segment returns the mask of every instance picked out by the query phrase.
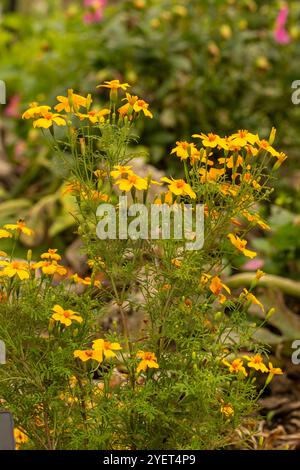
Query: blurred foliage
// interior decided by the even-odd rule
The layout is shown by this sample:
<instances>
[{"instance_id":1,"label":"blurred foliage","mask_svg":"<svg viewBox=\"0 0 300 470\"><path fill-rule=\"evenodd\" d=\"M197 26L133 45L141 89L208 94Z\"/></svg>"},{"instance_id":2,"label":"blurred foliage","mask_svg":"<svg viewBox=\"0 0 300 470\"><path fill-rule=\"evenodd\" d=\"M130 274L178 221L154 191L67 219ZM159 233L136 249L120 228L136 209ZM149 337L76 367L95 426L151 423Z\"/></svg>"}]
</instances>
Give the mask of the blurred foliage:
<instances>
[{"instance_id":1,"label":"blurred foliage","mask_svg":"<svg viewBox=\"0 0 300 470\"><path fill-rule=\"evenodd\" d=\"M178 160L167 156L176 140L186 138L194 132L214 130L222 135L243 127L266 136L273 125L278 129L276 146L289 154L290 168L294 168L300 142L300 136L297 130L300 114L300 107L291 103L291 83L299 77L297 60L300 50L300 5L298 1L289 1L288 31L290 36L290 44L278 44L274 38L275 21L283 2L272 0L128 0L107 2L102 20L94 23L85 24L83 1L41 0L34 3L18 0L16 13L5 11L0 18L0 43L1 79L6 81L8 90L8 103L1 126L3 162L10 167L4 171L0 169L0 200L4 201L0 207L0 219L4 218L3 206L10 198L15 198L15 208L9 207L11 214L25 215L34 210L36 224L42 222L39 214L43 214L44 232L57 216L61 222L68 213L59 196L61 175L39 136L18 118L30 101L45 102L45 98L53 100L63 86L84 93L94 90L96 84L106 79L119 78L134 85L133 91L148 100L155 117L145 128L141 122L139 130L143 144L148 148L150 161L168 171L179 172ZM69 227L70 221L66 216L66 227L63 223L53 228L50 237L55 236ZM280 205L290 211L287 194L283 188ZM278 240L269 239L273 249L278 251ZM278 264L279 272L288 260L283 249L283 264ZM288 196L296 198L295 191ZM299 256L296 252L288 256ZM7 1L6 8L12 3Z\"/></svg>"}]
</instances>

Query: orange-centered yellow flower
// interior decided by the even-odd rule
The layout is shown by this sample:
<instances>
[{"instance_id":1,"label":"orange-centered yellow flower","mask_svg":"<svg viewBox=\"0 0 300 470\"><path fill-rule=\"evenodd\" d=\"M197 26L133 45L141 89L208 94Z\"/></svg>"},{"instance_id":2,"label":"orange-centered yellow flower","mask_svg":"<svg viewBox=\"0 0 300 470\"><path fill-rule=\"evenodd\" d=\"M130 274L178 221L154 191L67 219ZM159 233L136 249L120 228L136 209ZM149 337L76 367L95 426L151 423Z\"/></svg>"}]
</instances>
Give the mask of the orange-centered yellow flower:
<instances>
[{"instance_id":1,"label":"orange-centered yellow flower","mask_svg":"<svg viewBox=\"0 0 300 470\"><path fill-rule=\"evenodd\" d=\"M110 173L112 177L116 179L120 177L123 178L129 175L132 175L133 173L132 169L131 171L132 166L125 166L115 165L113 170Z\"/></svg>"},{"instance_id":2,"label":"orange-centered yellow flower","mask_svg":"<svg viewBox=\"0 0 300 470\"><path fill-rule=\"evenodd\" d=\"M43 114L47 113L52 108L49 106L43 106L45 105L39 106L38 103L34 102L35 103L31 103L30 107L23 113L22 118L22 119L26 119L35 118L42 115Z\"/></svg>"},{"instance_id":3,"label":"orange-centered yellow flower","mask_svg":"<svg viewBox=\"0 0 300 470\"><path fill-rule=\"evenodd\" d=\"M282 375L283 373L282 369L280 368L278 368L274 367L272 363L270 361L268 365L269 367L269 373L273 375Z\"/></svg>"},{"instance_id":4,"label":"orange-centered yellow flower","mask_svg":"<svg viewBox=\"0 0 300 470\"><path fill-rule=\"evenodd\" d=\"M105 108L103 109L98 111L94 110L89 111L85 114L80 113L76 113L80 120L87 119L92 123L94 124L98 123L102 123L105 122L105 116L109 114L110 114L110 110Z\"/></svg>"},{"instance_id":5,"label":"orange-centered yellow flower","mask_svg":"<svg viewBox=\"0 0 300 470\"><path fill-rule=\"evenodd\" d=\"M255 295L250 292L245 288L244 288L242 293L240 297L242 298L246 298L247 301L251 302L251 304L255 304L259 306L264 313L265 310L263 304L257 299Z\"/></svg>"},{"instance_id":6,"label":"orange-centered yellow flower","mask_svg":"<svg viewBox=\"0 0 300 470\"><path fill-rule=\"evenodd\" d=\"M74 351L74 357L78 357L81 360L85 362L91 359L93 359L100 363L103 362L103 358L113 358L117 356L115 352L122 349L119 343L113 343L106 341L102 339L97 340L93 341L92 349L88 350L82 350L84 351L78 350Z\"/></svg>"},{"instance_id":7,"label":"orange-centered yellow flower","mask_svg":"<svg viewBox=\"0 0 300 470\"><path fill-rule=\"evenodd\" d=\"M121 82L117 79L118 80L105 81L104 84L101 84L97 86L97 88L104 87L104 88L108 88L112 90L118 90L120 87L122 90L126 90L126 89L131 86L127 83L119 83Z\"/></svg>"},{"instance_id":8,"label":"orange-centered yellow flower","mask_svg":"<svg viewBox=\"0 0 300 470\"><path fill-rule=\"evenodd\" d=\"M67 269L60 265L54 260L49 261L45 260L32 264L32 268L35 269L41 269L44 274L51 275L58 274L62 276L66 274L67 274Z\"/></svg>"},{"instance_id":9,"label":"orange-centered yellow flower","mask_svg":"<svg viewBox=\"0 0 300 470\"><path fill-rule=\"evenodd\" d=\"M222 399L222 402L220 410L223 415L227 418L229 418L234 415L234 410L233 406L229 403L226 404Z\"/></svg>"},{"instance_id":10,"label":"orange-centered yellow flower","mask_svg":"<svg viewBox=\"0 0 300 470\"><path fill-rule=\"evenodd\" d=\"M19 428L14 428L14 437L16 444L16 448L18 449L20 448L20 444L24 444L24 443L28 442L29 439L27 435Z\"/></svg>"},{"instance_id":11,"label":"orange-centered yellow flower","mask_svg":"<svg viewBox=\"0 0 300 470\"><path fill-rule=\"evenodd\" d=\"M252 145L257 141L258 136L253 134L246 130L240 130L236 133L232 134L229 138L229 140L233 142L236 145L242 147L246 146L248 143Z\"/></svg>"},{"instance_id":12,"label":"orange-centered yellow flower","mask_svg":"<svg viewBox=\"0 0 300 470\"><path fill-rule=\"evenodd\" d=\"M227 299L225 295L221 292L223 289L228 293L230 294L231 292L228 286L221 282L221 279L217 276L215 276L211 278L211 280L209 288L214 295L218 296L220 303L224 303Z\"/></svg>"},{"instance_id":13,"label":"orange-centered yellow flower","mask_svg":"<svg viewBox=\"0 0 300 470\"><path fill-rule=\"evenodd\" d=\"M190 143L185 141L177 141L176 143L176 147L175 147L171 150L171 154L175 154L182 160L187 160L185 159L190 158L194 161L195 159L199 159L200 155L200 151L196 148L194 143Z\"/></svg>"},{"instance_id":14,"label":"orange-centered yellow flower","mask_svg":"<svg viewBox=\"0 0 300 470\"><path fill-rule=\"evenodd\" d=\"M148 110L149 105L148 103L141 99L138 99L133 106L134 111L138 113L138 112L142 111L146 117L153 118L153 114Z\"/></svg>"},{"instance_id":15,"label":"orange-centered yellow flower","mask_svg":"<svg viewBox=\"0 0 300 470\"><path fill-rule=\"evenodd\" d=\"M255 369L257 371L262 371L260 372L265 373L269 372L268 368L266 366L263 362L263 361L262 357L258 354L257 353L256 355L252 357L246 356L243 357L248 360L248 367L251 368Z\"/></svg>"},{"instance_id":16,"label":"orange-centered yellow flower","mask_svg":"<svg viewBox=\"0 0 300 470\"><path fill-rule=\"evenodd\" d=\"M146 179L142 178L137 175L133 174L128 174L126 178L122 178L116 181L115 184L118 185L120 190L123 191L129 192L132 188L136 188L138 190L146 190L148 186L148 183Z\"/></svg>"},{"instance_id":17,"label":"orange-centered yellow flower","mask_svg":"<svg viewBox=\"0 0 300 470\"><path fill-rule=\"evenodd\" d=\"M116 355L115 351L118 351L122 349L122 348L119 343L106 341L103 339L98 339L93 341L93 349L97 351L102 351L105 358L112 358L116 357Z\"/></svg>"},{"instance_id":18,"label":"orange-centered yellow flower","mask_svg":"<svg viewBox=\"0 0 300 470\"><path fill-rule=\"evenodd\" d=\"M246 249L247 242L246 240L242 240L237 236L236 236L231 233L227 235L227 236L232 244L240 251L246 256L250 258L254 258L257 254L256 252Z\"/></svg>"},{"instance_id":19,"label":"orange-centered yellow flower","mask_svg":"<svg viewBox=\"0 0 300 470\"><path fill-rule=\"evenodd\" d=\"M12 236L12 234L6 230L2 229L0 229L0 238L11 238Z\"/></svg>"},{"instance_id":20,"label":"orange-centered yellow flower","mask_svg":"<svg viewBox=\"0 0 300 470\"><path fill-rule=\"evenodd\" d=\"M56 252L59 250L55 249L48 249L48 251L47 252L42 254L41 257L41 259L48 259L52 260L59 261L61 260L61 256Z\"/></svg>"},{"instance_id":21,"label":"orange-centered yellow flower","mask_svg":"<svg viewBox=\"0 0 300 470\"><path fill-rule=\"evenodd\" d=\"M86 107L88 102L87 98L84 97L80 95L73 93L73 89L68 89L68 95L66 96L57 96L57 100L60 102L53 108L59 113L62 111L70 112L74 110L75 111L76 111L81 107ZM89 102L90 104L93 102L89 94Z\"/></svg>"},{"instance_id":22,"label":"orange-centered yellow flower","mask_svg":"<svg viewBox=\"0 0 300 470\"><path fill-rule=\"evenodd\" d=\"M83 319L78 313L79 312L75 312L72 310L64 310L60 305L56 304L52 309L54 313L53 314L51 318L57 321L66 326L70 326L72 323L72 321L75 321L79 323L82 323Z\"/></svg>"},{"instance_id":23,"label":"orange-centered yellow flower","mask_svg":"<svg viewBox=\"0 0 300 470\"><path fill-rule=\"evenodd\" d=\"M192 137L195 138L200 138L202 141L202 145L206 147L214 148L221 144L222 139L217 135L213 133L208 133L207 135L203 133L200 134L193 134Z\"/></svg>"},{"instance_id":24,"label":"orange-centered yellow flower","mask_svg":"<svg viewBox=\"0 0 300 470\"><path fill-rule=\"evenodd\" d=\"M19 279L23 280L29 278L29 269L28 265L24 262L18 261L14 261L10 262L6 261L0 261L0 266L4 266L4 268L0 273L1 276L7 276L11 278L15 276L15 275L19 277Z\"/></svg>"},{"instance_id":25,"label":"orange-centered yellow flower","mask_svg":"<svg viewBox=\"0 0 300 470\"><path fill-rule=\"evenodd\" d=\"M44 113L43 112L42 117L41 117L33 122L33 126L34 128L39 127L47 129L51 127L54 123L59 126L65 126L67 121L59 114L50 112Z\"/></svg>"},{"instance_id":26,"label":"orange-centered yellow flower","mask_svg":"<svg viewBox=\"0 0 300 470\"><path fill-rule=\"evenodd\" d=\"M195 193L192 189L190 185L186 183L183 179L170 179L166 177L161 177L161 181L168 183L168 187L169 191L177 196L188 196L193 199L197 198Z\"/></svg>"},{"instance_id":27,"label":"orange-centered yellow flower","mask_svg":"<svg viewBox=\"0 0 300 470\"><path fill-rule=\"evenodd\" d=\"M243 364L243 360L238 358L236 359L234 359L230 364L227 360L223 359L223 364L229 368L229 372L231 373L235 373L237 374L241 372L246 378L248 375L245 368Z\"/></svg>"},{"instance_id":28,"label":"orange-centered yellow flower","mask_svg":"<svg viewBox=\"0 0 300 470\"><path fill-rule=\"evenodd\" d=\"M25 222L24 221L20 219L21 220L18 220L16 224L6 224L5 223L4 228L9 230L16 231L23 233L29 236L33 234L34 233L33 230L27 227Z\"/></svg>"},{"instance_id":29,"label":"orange-centered yellow flower","mask_svg":"<svg viewBox=\"0 0 300 470\"><path fill-rule=\"evenodd\" d=\"M155 353L151 352L148 352L138 351L136 355L137 359L142 359L137 368L137 372L146 371L148 367L149 368L159 368L159 367Z\"/></svg>"}]
</instances>

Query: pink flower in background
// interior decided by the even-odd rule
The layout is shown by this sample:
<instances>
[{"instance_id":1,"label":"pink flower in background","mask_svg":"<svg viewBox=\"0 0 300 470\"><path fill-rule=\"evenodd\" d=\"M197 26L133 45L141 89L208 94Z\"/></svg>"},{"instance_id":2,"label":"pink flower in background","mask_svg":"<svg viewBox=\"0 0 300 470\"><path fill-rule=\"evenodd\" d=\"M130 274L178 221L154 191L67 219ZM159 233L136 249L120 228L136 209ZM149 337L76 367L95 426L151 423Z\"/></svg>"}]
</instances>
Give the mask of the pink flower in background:
<instances>
[{"instance_id":1,"label":"pink flower in background","mask_svg":"<svg viewBox=\"0 0 300 470\"><path fill-rule=\"evenodd\" d=\"M108 0L84 0L84 6L87 10L84 16L84 21L86 24L90 24L99 22L102 20L104 11L107 1Z\"/></svg>"},{"instance_id":2,"label":"pink flower in background","mask_svg":"<svg viewBox=\"0 0 300 470\"><path fill-rule=\"evenodd\" d=\"M290 37L288 33L285 28L289 12L289 10L288 6L285 6L280 9L276 21L274 36L277 43L282 44L288 44L290 41Z\"/></svg>"},{"instance_id":3,"label":"pink flower in background","mask_svg":"<svg viewBox=\"0 0 300 470\"><path fill-rule=\"evenodd\" d=\"M20 116L20 108L19 110L20 102L20 96L17 94L16 94L12 96L4 111L5 116L13 118L19 118Z\"/></svg>"},{"instance_id":4,"label":"pink flower in background","mask_svg":"<svg viewBox=\"0 0 300 470\"><path fill-rule=\"evenodd\" d=\"M260 258L256 258L246 262L242 267L243 270L255 271L259 269L262 269L264 265L264 260Z\"/></svg>"}]
</instances>

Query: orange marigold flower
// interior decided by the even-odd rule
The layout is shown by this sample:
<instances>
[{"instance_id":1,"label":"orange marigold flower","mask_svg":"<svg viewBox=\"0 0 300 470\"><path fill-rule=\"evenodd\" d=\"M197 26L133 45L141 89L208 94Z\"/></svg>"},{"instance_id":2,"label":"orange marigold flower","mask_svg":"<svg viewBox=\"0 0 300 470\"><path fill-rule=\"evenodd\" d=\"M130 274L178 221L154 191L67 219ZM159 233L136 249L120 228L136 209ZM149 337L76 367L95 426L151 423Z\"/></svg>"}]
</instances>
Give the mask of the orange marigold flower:
<instances>
[{"instance_id":1,"label":"orange marigold flower","mask_svg":"<svg viewBox=\"0 0 300 470\"><path fill-rule=\"evenodd\" d=\"M227 418L229 418L234 415L234 410L233 406L229 403L224 403L222 399L222 402L220 410L223 415Z\"/></svg>"},{"instance_id":2,"label":"orange marigold flower","mask_svg":"<svg viewBox=\"0 0 300 470\"><path fill-rule=\"evenodd\" d=\"M62 259L60 255L56 252L59 250L55 249L47 249L49 250L45 253L41 254L41 259L48 259L52 260L59 261Z\"/></svg>"},{"instance_id":3,"label":"orange marigold flower","mask_svg":"<svg viewBox=\"0 0 300 470\"><path fill-rule=\"evenodd\" d=\"M148 368L159 368L159 367L155 353L151 352L138 351L136 355L137 359L142 359L137 368L137 373L141 372L141 371L145 372Z\"/></svg>"},{"instance_id":4,"label":"orange marigold flower","mask_svg":"<svg viewBox=\"0 0 300 470\"><path fill-rule=\"evenodd\" d=\"M234 235L231 233L227 235L227 236L232 244L240 251L246 256L250 258L254 258L257 254L256 252L246 249L247 241L245 240L240 239L239 237Z\"/></svg>"},{"instance_id":5,"label":"orange marigold flower","mask_svg":"<svg viewBox=\"0 0 300 470\"><path fill-rule=\"evenodd\" d=\"M53 108L59 113L62 111L70 112L72 111L76 111L81 107L86 107L87 105L88 99L80 95L74 93L72 89L68 89L67 96L57 96L57 100L60 102ZM92 100L89 94L89 103L91 104Z\"/></svg>"},{"instance_id":6,"label":"orange marigold flower","mask_svg":"<svg viewBox=\"0 0 300 470\"><path fill-rule=\"evenodd\" d=\"M31 268L36 269L42 268L41 269L44 274L53 275L57 273L58 274L62 276L66 274L67 274L67 269L60 265L54 260L48 261L44 260L33 264Z\"/></svg>"},{"instance_id":7,"label":"orange marigold flower","mask_svg":"<svg viewBox=\"0 0 300 470\"><path fill-rule=\"evenodd\" d=\"M161 177L161 181L168 183L168 187L169 191L177 196L188 196L193 199L197 198L195 193L192 189L190 185L186 183L183 179L179 179L175 180L174 178L170 179L166 177Z\"/></svg>"},{"instance_id":8,"label":"orange marigold flower","mask_svg":"<svg viewBox=\"0 0 300 470\"><path fill-rule=\"evenodd\" d=\"M0 266L4 266L3 270L1 271L0 272L0 276L7 276L11 278L15 276L19 277L20 281L21 280L29 279L30 275L29 274L29 268L27 264L25 262L17 261L7 262L9 261L0 261Z\"/></svg>"},{"instance_id":9,"label":"orange marigold flower","mask_svg":"<svg viewBox=\"0 0 300 470\"><path fill-rule=\"evenodd\" d=\"M269 372L268 368L266 366L263 362L261 355L257 354L256 355L251 357L247 356L245 356L243 357L249 361L247 365L250 368L252 368L256 370L257 371L262 371L260 372L265 373Z\"/></svg>"},{"instance_id":10,"label":"orange marigold flower","mask_svg":"<svg viewBox=\"0 0 300 470\"><path fill-rule=\"evenodd\" d=\"M14 231L18 231L19 233L23 233L29 236L30 236L34 233L33 230L27 227L25 221L21 219L19 219L16 224L6 224L4 225L4 229L6 229Z\"/></svg>"},{"instance_id":11,"label":"orange marigold flower","mask_svg":"<svg viewBox=\"0 0 300 470\"><path fill-rule=\"evenodd\" d=\"M56 304L53 308L52 311L54 312L51 318L57 321L66 326L70 326L72 323L72 321L77 321L75 322L81 323L83 322L83 318L77 313L79 312L75 312L72 310L64 310L60 305Z\"/></svg>"},{"instance_id":12,"label":"orange marigold flower","mask_svg":"<svg viewBox=\"0 0 300 470\"><path fill-rule=\"evenodd\" d=\"M231 373L235 373L237 374L241 372L246 378L248 375L245 368L243 364L243 360L239 358L236 359L234 359L230 364L227 360L223 359L223 364L229 368L229 372Z\"/></svg>"},{"instance_id":13,"label":"orange marigold flower","mask_svg":"<svg viewBox=\"0 0 300 470\"><path fill-rule=\"evenodd\" d=\"M270 361L268 365L269 367L269 373L273 375L282 375L283 373L282 369L280 368L278 368L274 367L272 363Z\"/></svg>"},{"instance_id":14,"label":"orange marigold flower","mask_svg":"<svg viewBox=\"0 0 300 470\"><path fill-rule=\"evenodd\" d=\"M117 79L118 80L105 81L104 84L101 84L97 86L97 88L104 87L104 88L108 88L112 90L118 90L120 87L122 90L126 90L126 89L131 86L127 83L119 83L121 82Z\"/></svg>"}]
</instances>

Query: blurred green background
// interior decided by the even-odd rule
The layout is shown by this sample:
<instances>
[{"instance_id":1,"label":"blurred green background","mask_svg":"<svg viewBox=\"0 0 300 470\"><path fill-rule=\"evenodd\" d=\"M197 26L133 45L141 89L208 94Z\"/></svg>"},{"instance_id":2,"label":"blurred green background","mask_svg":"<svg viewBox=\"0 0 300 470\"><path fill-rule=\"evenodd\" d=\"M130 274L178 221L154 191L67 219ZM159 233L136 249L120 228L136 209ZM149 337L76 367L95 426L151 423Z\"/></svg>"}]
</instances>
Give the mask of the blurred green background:
<instances>
[{"instance_id":1,"label":"blurred green background","mask_svg":"<svg viewBox=\"0 0 300 470\"><path fill-rule=\"evenodd\" d=\"M70 199L61 197L62 174L42 135L31 128L31 124L19 118L31 101L54 104L56 96L71 88L81 93L98 93L99 102L103 101L103 92L96 92L95 86L101 82L115 78L131 83L134 92L149 102L155 118L140 124L138 131L142 148L147 150L149 162L167 173L179 174L180 164L168 155L176 140L190 139L192 133L215 131L223 135L244 127L267 138L273 125L277 128L276 148L287 153L289 158L282 168L269 204L262 207L262 213L271 223L272 231L266 235L259 232L251 242L260 255L259 262L264 271L300 280L300 173L298 164L300 143L300 106L292 103L292 82L300 78L299 60L300 52L300 1L223 0L134 0L116 1L94 0L94 11L87 0L37 0L33 2L25 0L2 1L0 11L0 79L7 83L7 106L1 106L0 141L0 224L21 216L37 230L32 245L38 247L53 245L64 248L73 241ZM286 38L281 40L277 33L278 17L283 8L287 11ZM248 264L245 269L255 269Z\"/></svg>"}]
</instances>

